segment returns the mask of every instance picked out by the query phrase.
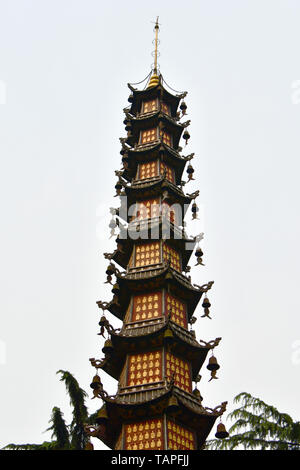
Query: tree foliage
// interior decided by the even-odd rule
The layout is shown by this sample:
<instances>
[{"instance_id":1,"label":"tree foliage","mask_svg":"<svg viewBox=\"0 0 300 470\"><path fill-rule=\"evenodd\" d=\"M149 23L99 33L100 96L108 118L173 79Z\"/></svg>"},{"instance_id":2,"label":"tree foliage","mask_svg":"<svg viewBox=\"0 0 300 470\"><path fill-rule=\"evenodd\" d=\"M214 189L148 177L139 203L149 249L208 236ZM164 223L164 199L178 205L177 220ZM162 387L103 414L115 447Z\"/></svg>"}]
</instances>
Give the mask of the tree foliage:
<instances>
[{"instance_id":1,"label":"tree foliage","mask_svg":"<svg viewBox=\"0 0 300 470\"><path fill-rule=\"evenodd\" d=\"M212 440L207 442L207 449L226 450L230 450L239 448L243 448L247 450L300 450L300 422L294 422L292 418L286 413L281 413L274 407L253 396L248 393L243 392L235 397L234 402L241 405L227 416L235 421L229 430L229 437L222 440Z\"/></svg>"},{"instance_id":2,"label":"tree foliage","mask_svg":"<svg viewBox=\"0 0 300 470\"><path fill-rule=\"evenodd\" d=\"M65 383L66 389L70 399L70 403L72 410L72 421L68 426L64 420L62 411L57 407L53 407L51 417L49 423L52 425L45 431L52 431L52 442L45 441L41 444L9 444L2 449L5 450L82 450L84 449L88 439L84 431L84 423L93 424L96 414L89 416L85 401L87 394L79 385L77 381L71 373L67 371L60 370L56 373L61 375L60 380Z\"/></svg>"}]
</instances>

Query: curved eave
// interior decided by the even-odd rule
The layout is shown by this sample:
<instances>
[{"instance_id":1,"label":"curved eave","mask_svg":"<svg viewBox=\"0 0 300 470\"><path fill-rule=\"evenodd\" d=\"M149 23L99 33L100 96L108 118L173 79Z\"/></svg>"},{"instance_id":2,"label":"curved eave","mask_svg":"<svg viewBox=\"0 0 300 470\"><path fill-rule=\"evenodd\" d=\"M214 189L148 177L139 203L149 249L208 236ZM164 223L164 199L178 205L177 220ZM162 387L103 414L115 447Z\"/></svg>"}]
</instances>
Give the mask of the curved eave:
<instances>
[{"instance_id":1,"label":"curved eave","mask_svg":"<svg viewBox=\"0 0 300 470\"><path fill-rule=\"evenodd\" d=\"M137 170L137 164L142 163L160 158L164 162L170 166L175 169L175 173L176 185L181 183L182 176L187 160L179 155L177 151L166 145L160 142L159 142L154 145L148 146L141 146L134 149L130 149L127 153L128 157L128 162L123 174L123 176L127 181L131 181L135 178Z\"/></svg>"},{"instance_id":2,"label":"curved eave","mask_svg":"<svg viewBox=\"0 0 300 470\"><path fill-rule=\"evenodd\" d=\"M130 112L132 115L136 115L140 112L142 101L146 100L150 100L159 97L164 101L171 106L171 112L172 116L176 116L177 111L182 95L173 95L163 87L161 83L154 87L147 88L143 90L132 90L133 97L133 101L130 107Z\"/></svg>"},{"instance_id":3,"label":"curved eave","mask_svg":"<svg viewBox=\"0 0 300 470\"><path fill-rule=\"evenodd\" d=\"M191 362L192 368L192 380L195 380L206 358L208 351L212 348L205 346L201 346L191 334L186 330L177 325L173 321L167 322L162 318L161 320L146 326L142 321L140 326L131 327L131 325L127 325L123 327L120 333L111 333L111 338L114 348L106 364L101 368L112 377L118 381L128 353L132 353L149 348L159 348L164 346L164 332L169 326L172 331L174 336L174 341L169 347L169 351Z\"/></svg>"},{"instance_id":4,"label":"curved eave","mask_svg":"<svg viewBox=\"0 0 300 470\"><path fill-rule=\"evenodd\" d=\"M121 237L116 239L117 247L111 258L126 270L134 244L142 243L146 240L152 240L151 235L158 234L159 238L163 237L164 233L169 235L168 240L170 245L181 252L182 256L182 268L185 269L190 259L196 243L193 238L190 239L186 237L185 233L182 233L182 229L180 229L166 218L158 217L160 218L142 220L130 223L128 229L122 229L120 233ZM136 225L140 226L137 233ZM190 249L187 249L187 244Z\"/></svg>"},{"instance_id":5,"label":"curved eave","mask_svg":"<svg viewBox=\"0 0 300 470\"><path fill-rule=\"evenodd\" d=\"M183 191L167 179L162 177L157 177L157 178L147 182L141 180L138 182L136 182L130 186L126 186L124 191L127 198L127 207L129 207L137 201L142 201L152 197L156 197L161 195L163 191L168 191L168 199L175 203L179 203L184 209L184 216L192 199L192 198L184 194ZM119 211L123 213L125 211Z\"/></svg>"},{"instance_id":6,"label":"curved eave","mask_svg":"<svg viewBox=\"0 0 300 470\"><path fill-rule=\"evenodd\" d=\"M157 268L153 269L130 272L125 275L117 274L117 281L120 287L120 291L109 304L107 307L110 312L118 318L123 320L125 315L132 295L148 292L160 289L168 285L170 289L170 293L176 297L180 297L187 305L188 318L190 319L197 305L201 298L203 291L193 286L187 278L170 267L165 267L162 263ZM167 274L172 276L166 279Z\"/></svg>"},{"instance_id":7,"label":"curved eave","mask_svg":"<svg viewBox=\"0 0 300 470\"><path fill-rule=\"evenodd\" d=\"M141 420L162 416L165 412L169 400L172 396L176 397L179 403L179 409L177 413L168 415L170 419L175 418L178 423L191 429L197 434L197 450L201 449L217 418L222 415L223 411L209 411L201 406L200 402L191 395L181 391L181 390L174 386L171 390L165 387L161 387L160 389L138 393L134 393L131 398L128 394L122 396L121 393L113 399L104 398L109 419L105 427L105 431L98 436L103 442L111 448L114 448L121 431L123 423L127 424L136 422Z\"/></svg>"}]
</instances>

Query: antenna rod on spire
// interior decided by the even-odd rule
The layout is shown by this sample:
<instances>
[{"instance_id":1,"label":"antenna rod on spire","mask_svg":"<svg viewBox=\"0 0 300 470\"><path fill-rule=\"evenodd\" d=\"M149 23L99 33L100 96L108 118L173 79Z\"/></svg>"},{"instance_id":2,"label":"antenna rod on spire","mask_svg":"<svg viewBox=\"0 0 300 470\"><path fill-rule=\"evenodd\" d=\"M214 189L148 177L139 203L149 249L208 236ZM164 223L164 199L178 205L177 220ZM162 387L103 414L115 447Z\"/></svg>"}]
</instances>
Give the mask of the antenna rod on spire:
<instances>
[{"instance_id":1,"label":"antenna rod on spire","mask_svg":"<svg viewBox=\"0 0 300 470\"><path fill-rule=\"evenodd\" d=\"M154 72L157 76L157 66L158 48L158 39L159 25L158 21L159 17L157 17L154 29L155 29L155 48L154 65Z\"/></svg>"}]
</instances>

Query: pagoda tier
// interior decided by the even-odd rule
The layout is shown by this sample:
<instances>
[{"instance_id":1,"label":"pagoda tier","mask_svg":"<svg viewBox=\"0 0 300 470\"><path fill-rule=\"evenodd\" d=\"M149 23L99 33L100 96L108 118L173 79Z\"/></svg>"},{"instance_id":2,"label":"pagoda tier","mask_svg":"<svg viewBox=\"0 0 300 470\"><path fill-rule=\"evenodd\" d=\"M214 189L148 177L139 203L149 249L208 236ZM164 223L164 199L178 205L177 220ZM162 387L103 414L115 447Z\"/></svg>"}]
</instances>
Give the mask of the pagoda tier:
<instances>
[{"instance_id":1,"label":"pagoda tier","mask_svg":"<svg viewBox=\"0 0 300 470\"><path fill-rule=\"evenodd\" d=\"M125 323L121 330L114 330L109 324L110 336L110 340L103 349L105 357L102 361L101 369L114 378L119 381L119 390L130 392L132 387L128 386L124 380L127 375L128 364L126 362L128 354L136 354L147 349L156 350L166 346L168 351L176 357L183 357L189 361L192 380L196 380L199 372L204 362L209 351L218 345L221 339L221 337L209 342L201 341L201 344L196 340L194 331L188 331L179 325L177 321L173 321L168 317L162 316L158 318L142 321L130 321ZM139 388L145 388L145 385L140 385Z\"/></svg>"},{"instance_id":2,"label":"pagoda tier","mask_svg":"<svg viewBox=\"0 0 300 470\"><path fill-rule=\"evenodd\" d=\"M141 166L144 171L143 179L149 179L163 173L164 165L149 166L149 162L161 162L174 170L174 180L175 184L180 185L183 171L186 164L193 156L193 154L186 157L181 156L178 151L175 150L163 143L157 142L152 145L136 147L137 148L128 148L125 146L121 151L123 158L124 169L123 176L127 181L132 181L141 171L138 172ZM148 177L146 171L148 162L149 175Z\"/></svg>"},{"instance_id":3,"label":"pagoda tier","mask_svg":"<svg viewBox=\"0 0 300 470\"><path fill-rule=\"evenodd\" d=\"M161 80L155 87L144 89L146 90L138 90L134 88L129 84L128 85L132 93L129 97L128 100L131 104L129 108L129 112L134 116L140 116L145 110L144 103L150 102L157 101L157 106L161 107L161 103L165 103L169 107L171 116L176 116L178 107L181 100L185 97L187 93L185 92L175 95L172 94L162 85ZM153 108L152 104L148 112L151 112Z\"/></svg>"},{"instance_id":4,"label":"pagoda tier","mask_svg":"<svg viewBox=\"0 0 300 470\"><path fill-rule=\"evenodd\" d=\"M169 263L164 262L154 268L150 268L147 270L139 270L135 272L122 273L116 273L117 282L113 288L114 295L112 300L104 305L102 301L97 302L99 308L105 308L118 318L123 320L128 310L131 299L133 295L143 294L146 292L153 292L165 288L168 292L186 303L187 317L189 321L192 316L194 311L203 294L210 289L213 282L200 286L192 285L190 279L172 268Z\"/></svg>"},{"instance_id":5,"label":"pagoda tier","mask_svg":"<svg viewBox=\"0 0 300 470\"><path fill-rule=\"evenodd\" d=\"M191 255L195 247L196 242L195 238L188 238L183 228L178 227L170 221L168 217L161 215L159 217L143 220L132 221L127 227L120 226L120 233L116 240L118 246L112 254L107 253L105 254L106 258L114 261L124 268L126 268L128 264L136 243L141 243L146 240L155 239L162 239L169 235L168 241L171 246L182 254L182 270L185 271Z\"/></svg>"},{"instance_id":6,"label":"pagoda tier","mask_svg":"<svg viewBox=\"0 0 300 470\"><path fill-rule=\"evenodd\" d=\"M197 395L188 394L168 381L142 392L121 393L115 396L102 395L104 404L98 415L99 426L87 426L86 429L91 436L98 437L111 449L121 450L201 450L209 433L217 418L223 414L226 408L226 401L213 409L202 406Z\"/></svg>"},{"instance_id":7,"label":"pagoda tier","mask_svg":"<svg viewBox=\"0 0 300 470\"><path fill-rule=\"evenodd\" d=\"M182 220L187 210L189 205L195 196L194 194L190 195L185 195L182 190L166 178L166 176L159 176L148 181L139 180L125 187L124 191L119 196L127 196L121 198L121 206L118 212L123 219L127 222L129 217L132 218L132 217L136 211L135 203L142 202L147 203L153 201L156 205L164 203L170 206L178 206L179 210L178 219L182 225ZM130 209L129 214L128 213L127 208Z\"/></svg>"}]
</instances>

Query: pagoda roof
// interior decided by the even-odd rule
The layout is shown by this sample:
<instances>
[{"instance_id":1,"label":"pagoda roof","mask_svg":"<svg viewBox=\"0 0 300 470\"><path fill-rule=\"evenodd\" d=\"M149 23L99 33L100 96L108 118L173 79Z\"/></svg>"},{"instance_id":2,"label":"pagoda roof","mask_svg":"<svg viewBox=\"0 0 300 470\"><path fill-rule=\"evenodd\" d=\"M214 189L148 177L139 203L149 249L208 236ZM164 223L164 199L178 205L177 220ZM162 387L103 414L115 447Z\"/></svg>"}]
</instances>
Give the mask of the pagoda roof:
<instances>
[{"instance_id":1,"label":"pagoda roof","mask_svg":"<svg viewBox=\"0 0 300 470\"><path fill-rule=\"evenodd\" d=\"M204 346L199 344L192 333L181 327L171 320L166 319L166 317L162 317L151 321L137 322L126 324L119 333L115 332L111 332L111 339L114 348L108 359L101 368L104 371L117 380L119 379L122 370L128 353L140 352L142 350L160 347L164 346L164 333L168 327L174 334L174 340L172 344L168 346L170 352L183 357L187 360L191 362L192 370L192 380L195 380L206 358L208 352L213 346L206 342ZM130 391L133 387L124 387Z\"/></svg>"},{"instance_id":2,"label":"pagoda roof","mask_svg":"<svg viewBox=\"0 0 300 470\"><path fill-rule=\"evenodd\" d=\"M116 262L126 270L131 255L134 244L142 243L146 241L152 241L154 238L150 236L156 233L159 238L156 241L163 238L164 234L169 236L167 240L169 244L180 251L182 256L182 266L183 270L186 268L196 243L196 238L188 238L185 232L176 225L169 221L167 217L162 215L151 219L136 220L130 223L127 228L123 227L120 223L120 233L116 240L117 244L117 247L110 258ZM186 244L189 244L189 249L186 249ZM138 232L139 238L135 237Z\"/></svg>"},{"instance_id":3,"label":"pagoda roof","mask_svg":"<svg viewBox=\"0 0 300 470\"><path fill-rule=\"evenodd\" d=\"M140 112L141 106L143 101L154 99L158 97L163 100L167 104L169 104L171 108L171 112L172 116L176 116L177 110L180 100L186 96L186 92L174 95L167 90L160 82L157 86L149 88L142 90L138 90L134 88L129 84L128 85L132 92L131 101L131 105L129 111L132 115L136 115Z\"/></svg>"},{"instance_id":4,"label":"pagoda roof","mask_svg":"<svg viewBox=\"0 0 300 470\"><path fill-rule=\"evenodd\" d=\"M170 386L166 383L162 383L160 386L141 390L140 392L124 393L119 393L115 396L111 397L107 396L103 397L109 419L108 424L99 426L99 433L94 432L93 435L103 441L109 447L113 449L122 429L122 424L132 424L145 419L153 419L164 415L165 413L171 420L176 418L176 423L186 426L193 429L197 436L198 451L201 449L217 418L223 414L226 409L227 401L213 409L202 406L200 401L192 394L184 391L175 386ZM178 400L179 408L176 413L166 413L167 408L170 397L174 397Z\"/></svg>"},{"instance_id":5,"label":"pagoda roof","mask_svg":"<svg viewBox=\"0 0 300 470\"><path fill-rule=\"evenodd\" d=\"M124 189L124 193L121 194L121 196L127 195L126 206L129 207L138 201L142 201L150 198L154 198L162 195L162 192L167 191L165 200L180 204L183 209L183 216L184 216L190 203L193 199L193 197L184 194L184 192L174 184L167 179L163 174L147 181L143 180L134 181L131 185L127 185ZM121 207L120 214L128 213L122 209L122 205ZM121 206L123 201L121 197Z\"/></svg>"},{"instance_id":6,"label":"pagoda roof","mask_svg":"<svg viewBox=\"0 0 300 470\"><path fill-rule=\"evenodd\" d=\"M159 125L159 123L163 123L164 127L169 130L172 135L173 141L173 145L174 149L177 149L179 144L180 138L185 126L166 114L160 111L156 111L156 112L149 114L142 115L138 117L133 117L130 119L131 125L131 130L128 134L126 141L129 145L133 146L138 143L139 139L139 135L140 131L150 129ZM156 140L159 140L163 141L160 138Z\"/></svg>"},{"instance_id":7,"label":"pagoda roof","mask_svg":"<svg viewBox=\"0 0 300 470\"><path fill-rule=\"evenodd\" d=\"M138 163L141 163L160 158L164 162L170 166L175 170L175 176L176 184L180 184L185 165L188 159L180 155L179 152L173 149L167 145L161 142L158 142L153 145L136 146L135 148L129 148L125 151L128 157L128 162L125 169L124 168L123 177L128 181L132 181L135 177Z\"/></svg>"},{"instance_id":8,"label":"pagoda roof","mask_svg":"<svg viewBox=\"0 0 300 470\"><path fill-rule=\"evenodd\" d=\"M132 268L124 273L116 273L117 280L120 290L118 295L114 295L112 301L108 303L107 308L110 312L118 318L123 320L132 295L136 294L140 294L162 288L168 285L170 293L176 297L180 298L187 303L187 310L188 318L190 319L197 305L201 298L203 293L210 289L212 282L203 286L192 285L190 279L172 268L168 263L163 262L148 268ZM97 304L101 307L100 302Z\"/></svg>"}]
</instances>

